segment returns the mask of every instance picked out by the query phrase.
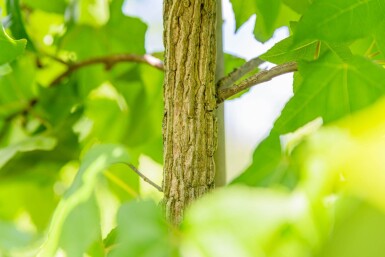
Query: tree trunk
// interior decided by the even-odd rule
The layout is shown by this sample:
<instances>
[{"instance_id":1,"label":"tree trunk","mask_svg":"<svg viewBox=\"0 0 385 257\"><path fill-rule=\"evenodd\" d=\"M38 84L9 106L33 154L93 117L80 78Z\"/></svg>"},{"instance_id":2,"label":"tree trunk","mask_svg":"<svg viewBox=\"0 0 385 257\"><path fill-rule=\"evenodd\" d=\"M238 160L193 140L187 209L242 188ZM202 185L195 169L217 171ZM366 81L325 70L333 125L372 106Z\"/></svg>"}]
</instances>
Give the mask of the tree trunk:
<instances>
[{"instance_id":1,"label":"tree trunk","mask_svg":"<svg viewBox=\"0 0 385 257\"><path fill-rule=\"evenodd\" d=\"M215 84L216 40L216 0L164 0L164 17L165 71L164 93L165 107L163 130L164 144L164 178L163 185L166 216L172 223L178 224L182 221L184 209L193 201L206 193L214 187L215 170L214 155L217 145L216 90Z\"/></svg>"}]
</instances>

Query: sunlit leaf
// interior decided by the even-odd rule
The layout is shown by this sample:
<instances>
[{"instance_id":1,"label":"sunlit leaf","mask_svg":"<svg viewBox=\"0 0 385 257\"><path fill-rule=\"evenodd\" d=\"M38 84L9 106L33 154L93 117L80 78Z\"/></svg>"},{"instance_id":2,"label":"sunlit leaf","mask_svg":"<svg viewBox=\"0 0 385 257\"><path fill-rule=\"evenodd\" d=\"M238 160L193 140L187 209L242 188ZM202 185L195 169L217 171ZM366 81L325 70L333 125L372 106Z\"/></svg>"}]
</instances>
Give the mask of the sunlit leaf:
<instances>
[{"instance_id":1,"label":"sunlit leaf","mask_svg":"<svg viewBox=\"0 0 385 257\"><path fill-rule=\"evenodd\" d=\"M280 64L292 61L305 60L309 61L314 60L326 52L327 47L319 41L315 40L311 40L299 46L292 48L293 42L293 37L291 36L281 41L274 45L275 46L265 53L259 58L273 63Z\"/></svg>"},{"instance_id":2,"label":"sunlit leaf","mask_svg":"<svg viewBox=\"0 0 385 257\"><path fill-rule=\"evenodd\" d=\"M307 9L311 3L313 1L309 0L282 0L283 2L291 8L298 13L304 13Z\"/></svg>"},{"instance_id":3,"label":"sunlit leaf","mask_svg":"<svg viewBox=\"0 0 385 257\"><path fill-rule=\"evenodd\" d=\"M315 39L323 40L331 42L347 42L368 35L379 24L385 19L383 15L385 8L385 1L381 0L341 0L337 1L331 0L319 0L314 2L305 13L298 24L294 38L295 43L303 42L304 40Z\"/></svg>"},{"instance_id":4,"label":"sunlit leaf","mask_svg":"<svg viewBox=\"0 0 385 257\"><path fill-rule=\"evenodd\" d=\"M330 54L314 62L300 62L299 69L303 77L303 81L295 94L285 107L280 117L275 124L275 128L282 134L295 130L306 123L318 117L322 117L325 123L332 121L352 113L365 107L372 103L385 93L385 85L378 81L385 81L385 70L381 67L366 59L358 56L353 57L351 60L345 62L340 59Z\"/></svg>"},{"instance_id":5,"label":"sunlit leaf","mask_svg":"<svg viewBox=\"0 0 385 257\"><path fill-rule=\"evenodd\" d=\"M382 239L385 235L385 214L364 202L362 202L356 199L343 199L338 202L336 211L337 215L333 233L322 248L318 256L323 257L358 257L362 256L373 257L381 256L385 249ZM369 233L371 236L369 241L367 237Z\"/></svg>"},{"instance_id":6,"label":"sunlit leaf","mask_svg":"<svg viewBox=\"0 0 385 257\"><path fill-rule=\"evenodd\" d=\"M280 4L280 0L265 1L263 0L249 0L241 1L233 0L232 3L236 21L236 27L237 29L245 22L249 19L252 14L257 14L257 19L254 33L257 39L263 42L271 37L275 29L275 24L278 18L281 2Z\"/></svg>"},{"instance_id":7,"label":"sunlit leaf","mask_svg":"<svg viewBox=\"0 0 385 257\"><path fill-rule=\"evenodd\" d=\"M186 235L182 247L183 256L204 256L208 257L221 256L240 256L244 257L265 256L302 256L312 248L316 243L318 236L315 232L310 209L306 197L300 193L292 195L278 190L256 189L247 188L238 186L220 190L208 196L194 204L187 214L183 227ZM294 238L301 238L305 240L296 244Z\"/></svg>"}]
</instances>

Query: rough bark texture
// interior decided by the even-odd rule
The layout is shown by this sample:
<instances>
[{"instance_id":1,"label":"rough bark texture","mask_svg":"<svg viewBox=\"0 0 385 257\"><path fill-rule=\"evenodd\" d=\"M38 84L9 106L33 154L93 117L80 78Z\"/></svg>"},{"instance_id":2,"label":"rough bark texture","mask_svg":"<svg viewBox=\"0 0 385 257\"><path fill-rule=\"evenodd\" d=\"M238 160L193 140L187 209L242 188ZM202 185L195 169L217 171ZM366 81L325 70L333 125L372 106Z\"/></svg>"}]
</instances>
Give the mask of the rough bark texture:
<instances>
[{"instance_id":1,"label":"rough bark texture","mask_svg":"<svg viewBox=\"0 0 385 257\"><path fill-rule=\"evenodd\" d=\"M165 54L165 77L164 90L165 108L163 129L164 143L164 179L163 184L165 209L167 218L174 224L178 224L182 221L184 209L193 201L206 193L214 187L215 168L214 157L217 146L217 124L215 112L216 106L215 70L216 44L215 26L216 22L216 0L164 0L164 22L165 28L164 32Z\"/></svg>"}]
</instances>

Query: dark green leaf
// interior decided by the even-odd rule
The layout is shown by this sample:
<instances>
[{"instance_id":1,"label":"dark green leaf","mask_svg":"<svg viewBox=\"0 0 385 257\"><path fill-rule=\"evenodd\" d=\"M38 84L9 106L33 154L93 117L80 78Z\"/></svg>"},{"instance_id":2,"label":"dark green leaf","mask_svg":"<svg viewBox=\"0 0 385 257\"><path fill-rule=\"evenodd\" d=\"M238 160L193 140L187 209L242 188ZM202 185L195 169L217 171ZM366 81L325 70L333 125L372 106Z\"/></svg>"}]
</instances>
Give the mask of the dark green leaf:
<instances>
[{"instance_id":1,"label":"dark green leaf","mask_svg":"<svg viewBox=\"0 0 385 257\"><path fill-rule=\"evenodd\" d=\"M289 170L289 159L283 152L279 136L276 132L272 131L268 137L261 142L254 152L252 163L241 175L232 181L232 184L244 184L255 187L262 187L271 186L277 184L283 184L291 188L295 185L297 179L295 174Z\"/></svg>"},{"instance_id":2,"label":"dark green leaf","mask_svg":"<svg viewBox=\"0 0 385 257\"><path fill-rule=\"evenodd\" d=\"M11 31L13 36L17 39L24 39L28 40L27 49L34 51L36 50L33 43L30 39L25 28L25 27L20 6L19 0L6 0L6 2L7 12L10 19L10 25L9 27Z\"/></svg>"}]
</instances>

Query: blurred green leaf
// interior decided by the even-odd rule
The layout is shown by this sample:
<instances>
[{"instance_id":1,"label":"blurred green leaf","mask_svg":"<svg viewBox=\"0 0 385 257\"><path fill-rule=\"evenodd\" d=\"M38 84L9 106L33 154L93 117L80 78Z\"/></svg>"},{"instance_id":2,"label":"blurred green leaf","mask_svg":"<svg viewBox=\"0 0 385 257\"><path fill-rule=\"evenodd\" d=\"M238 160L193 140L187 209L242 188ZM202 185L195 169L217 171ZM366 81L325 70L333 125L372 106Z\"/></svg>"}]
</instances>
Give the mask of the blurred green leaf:
<instances>
[{"instance_id":1,"label":"blurred green leaf","mask_svg":"<svg viewBox=\"0 0 385 257\"><path fill-rule=\"evenodd\" d=\"M163 257L179 256L174 245L174 239L171 232L171 228L167 224L162 215L159 208L153 201L143 201L141 202L131 202L122 206L118 213L117 224L118 222L116 245L108 256L113 257L136 256L149 257L156 256Z\"/></svg>"},{"instance_id":2,"label":"blurred green leaf","mask_svg":"<svg viewBox=\"0 0 385 257\"><path fill-rule=\"evenodd\" d=\"M24 152L38 150L51 150L55 147L57 142L55 138L49 137L39 136L35 136L37 137L32 137L5 148L0 149L0 170L4 165L4 164L8 162L13 156L19 152Z\"/></svg>"},{"instance_id":3,"label":"blurred green leaf","mask_svg":"<svg viewBox=\"0 0 385 257\"><path fill-rule=\"evenodd\" d=\"M11 72L12 72L12 70L11 66L7 63L6 64L0 65L0 77L8 74Z\"/></svg>"},{"instance_id":4,"label":"blurred green leaf","mask_svg":"<svg viewBox=\"0 0 385 257\"><path fill-rule=\"evenodd\" d=\"M182 256L203 256L207 257L222 256L238 256L242 257L263 256L305 256L310 253L312 248L318 244L318 239L323 236L315 228L316 224L312 212L312 208L308 203L306 197L300 193L289 194L278 190L256 189L237 186L218 190L193 204L187 213L182 227L185 234L182 246Z\"/></svg>"},{"instance_id":5,"label":"blurred green leaf","mask_svg":"<svg viewBox=\"0 0 385 257\"><path fill-rule=\"evenodd\" d=\"M321 252L315 256L324 257L359 257L363 256L372 257L377 257L382 255L385 251L385 247L382 240L385 235L385 214L376 209L364 202L355 199L351 199L346 199L338 200L336 211L337 216L333 231L330 237L320 251ZM369 234L371 238L367 238Z\"/></svg>"},{"instance_id":6,"label":"blurred green leaf","mask_svg":"<svg viewBox=\"0 0 385 257\"><path fill-rule=\"evenodd\" d=\"M73 1L71 6L73 18L77 24L87 25L95 27L100 27L107 23L109 16L109 2L111 1L105 0L79 0L77 1Z\"/></svg>"},{"instance_id":7,"label":"blurred green leaf","mask_svg":"<svg viewBox=\"0 0 385 257\"><path fill-rule=\"evenodd\" d=\"M26 45L26 40L23 39L19 40L14 40L8 35L6 33L2 25L1 24L0 33L0 49L3 49L2 50L0 54L0 65L3 65L14 60L24 52ZM3 69L6 68L4 65ZM0 74L3 75L5 74Z\"/></svg>"},{"instance_id":8,"label":"blurred green leaf","mask_svg":"<svg viewBox=\"0 0 385 257\"><path fill-rule=\"evenodd\" d=\"M76 257L81 256L87 252L95 241L101 240L99 208L95 201L95 191L98 179L104 170L113 164L130 161L130 157L123 147L116 145L100 145L91 149L84 157L77 175L72 185L59 204L55 211L46 241L38 256L45 257L49 257L54 256L61 247L68 255Z\"/></svg>"},{"instance_id":9,"label":"blurred green leaf","mask_svg":"<svg viewBox=\"0 0 385 257\"><path fill-rule=\"evenodd\" d=\"M7 223L0 221L0 253L2 253L10 251L15 249L24 247L26 245L30 242L32 238L31 234L21 231L17 228L11 223Z\"/></svg>"},{"instance_id":10,"label":"blurred green leaf","mask_svg":"<svg viewBox=\"0 0 385 257\"><path fill-rule=\"evenodd\" d=\"M22 41L25 47L25 40L28 42L26 46L28 50L35 51L36 51L35 47L33 43L29 37L26 30L20 7L20 3L19 0L6 0L6 4L7 12L9 19L9 28L12 32L12 36L17 39L24 39L24 41Z\"/></svg>"},{"instance_id":11,"label":"blurred green leaf","mask_svg":"<svg viewBox=\"0 0 385 257\"><path fill-rule=\"evenodd\" d=\"M24 4L34 9L39 9L46 12L50 12L62 14L64 13L67 6L67 1L65 0L57 0L53 1L41 0L23 0L23 4Z\"/></svg>"}]
</instances>

